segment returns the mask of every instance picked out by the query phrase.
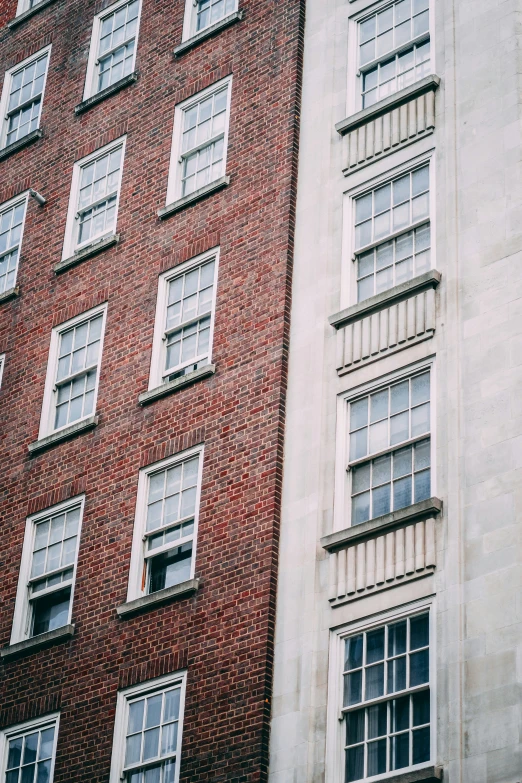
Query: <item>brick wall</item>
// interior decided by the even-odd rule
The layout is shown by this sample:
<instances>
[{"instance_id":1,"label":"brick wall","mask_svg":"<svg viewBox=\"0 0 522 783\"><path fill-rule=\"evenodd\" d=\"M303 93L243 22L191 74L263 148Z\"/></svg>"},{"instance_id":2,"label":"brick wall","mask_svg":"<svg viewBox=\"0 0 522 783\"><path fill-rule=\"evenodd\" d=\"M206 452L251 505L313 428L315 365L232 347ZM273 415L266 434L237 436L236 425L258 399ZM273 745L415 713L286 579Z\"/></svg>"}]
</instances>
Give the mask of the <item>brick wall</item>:
<instances>
[{"instance_id":1,"label":"brick wall","mask_svg":"<svg viewBox=\"0 0 522 783\"><path fill-rule=\"evenodd\" d=\"M31 185L49 200L44 209L29 200L18 280L21 297L0 305L0 353L7 353L0 399L0 519L3 543L0 553L0 646L9 644L26 515L84 491L86 497L72 618L77 633L70 641L0 665L0 727L61 708L55 783L108 781L117 689L186 666L188 670L181 781L262 781L266 779L289 308L304 0L240 0L244 19L176 59L171 52L181 39L185 0L143 0L137 59L138 81L77 117L73 109L82 99L93 16L100 3L57 0L14 30L0 29L0 72L53 42L41 123L43 138L0 163L0 203ZM196 566L201 585L197 594L120 621L115 610L126 596L139 468L199 441L206 443ZM141 409L137 396L147 389L159 273L219 243L221 248L213 354L217 374ZM27 445L38 437L51 328L105 300L109 303L97 407L99 427L29 459ZM231 185L160 223L156 213L165 203L175 104L228 74L234 74L227 167ZM120 243L56 277L52 267L61 257L73 162L123 133L128 134L117 229ZM0 3L0 23L5 24L16 13L16 1Z\"/></svg>"}]
</instances>

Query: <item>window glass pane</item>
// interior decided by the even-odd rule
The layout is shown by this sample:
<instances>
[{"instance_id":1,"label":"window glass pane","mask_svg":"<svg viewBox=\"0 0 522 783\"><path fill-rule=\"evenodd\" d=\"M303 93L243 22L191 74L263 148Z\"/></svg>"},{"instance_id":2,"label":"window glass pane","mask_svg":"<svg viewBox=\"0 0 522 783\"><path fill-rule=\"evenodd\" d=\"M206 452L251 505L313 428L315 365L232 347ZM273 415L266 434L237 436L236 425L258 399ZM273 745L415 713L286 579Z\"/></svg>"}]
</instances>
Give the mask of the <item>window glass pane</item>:
<instances>
[{"instance_id":1,"label":"window glass pane","mask_svg":"<svg viewBox=\"0 0 522 783\"><path fill-rule=\"evenodd\" d=\"M344 676L344 702L345 706L349 706L360 703L362 700L362 670L357 670Z\"/></svg>"},{"instance_id":2,"label":"window glass pane","mask_svg":"<svg viewBox=\"0 0 522 783\"><path fill-rule=\"evenodd\" d=\"M345 670L349 670L362 667L363 643L363 638L362 634L357 636L351 637L345 641Z\"/></svg>"},{"instance_id":3,"label":"window glass pane","mask_svg":"<svg viewBox=\"0 0 522 783\"><path fill-rule=\"evenodd\" d=\"M389 513L391 509L391 488L389 484L374 489L372 496L372 519Z\"/></svg>"},{"instance_id":4,"label":"window glass pane","mask_svg":"<svg viewBox=\"0 0 522 783\"><path fill-rule=\"evenodd\" d=\"M410 623L410 649L414 650L429 645L429 614L424 614L411 618Z\"/></svg>"},{"instance_id":5,"label":"window glass pane","mask_svg":"<svg viewBox=\"0 0 522 783\"><path fill-rule=\"evenodd\" d=\"M410 687L423 684L429 682L429 652L428 649L413 653L410 656Z\"/></svg>"},{"instance_id":6,"label":"window glass pane","mask_svg":"<svg viewBox=\"0 0 522 783\"><path fill-rule=\"evenodd\" d=\"M419 764L430 760L430 730L429 726L413 731L412 736L412 764Z\"/></svg>"},{"instance_id":7,"label":"window glass pane","mask_svg":"<svg viewBox=\"0 0 522 783\"><path fill-rule=\"evenodd\" d=\"M367 700L379 697L384 694L384 664L377 664L377 665L366 668L366 675L365 698Z\"/></svg>"},{"instance_id":8,"label":"window glass pane","mask_svg":"<svg viewBox=\"0 0 522 783\"><path fill-rule=\"evenodd\" d=\"M371 469L369 464L353 468L352 477L352 493L356 494L370 488L370 479Z\"/></svg>"},{"instance_id":9,"label":"window glass pane","mask_svg":"<svg viewBox=\"0 0 522 783\"><path fill-rule=\"evenodd\" d=\"M151 559L149 567L149 594L181 583L190 579L192 555L192 543L190 542Z\"/></svg>"},{"instance_id":10,"label":"window glass pane","mask_svg":"<svg viewBox=\"0 0 522 783\"><path fill-rule=\"evenodd\" d=\"M370 518L370 492L366 492L352 498L352 525L360 524L369 520Z\"/></svg>"},{"instance_id":11,"label":"window glass pane","mask_svg":"<svg viewBox=\"0 0 522 783\"><path fill-rule=\"evenodd\" d=\"M349 748L346 752L346 781L349 783L362 779L364 775L364 744L353 748Z\"/></svg>"},{"instance_id":12,"label":"window glass pane","mask_svg":"<svg viewBox=\"0 0 522 783\"><path fill-rule=\"evenodd\" d=\"M364 741L365 737L365 709L360 709L347 714L347 732L346 741L348 745L357 744Z\"/></svg>"},{"instance_id":13,"label":"window glass pane","mask_svg":"<svg viewBox=\"0 0 522 783\"><path fill-rule=\"evenodd\" d=\"M367 664L376 662L384 659L384 649L385 629L382 628L375 631L368 633L366 637L367 642L366 661Z\"/></svg>"},{"instance_id":14,"label":"window glass pane","mask_svg":"<svg viewBox=\"0 0 522 783\"><path fill-rule=\"evenodd\" d=\"M70 595L70 587L65 590L54 592L41 598L32 601L33 611L32 637L61 627L67 624L69 615Z\"/></svg>"},{"instance_id":15,"label":"window glass pane","mask_svg":"<svg viewBox=\"0 0 522 783\"><path fill-rule=\"evenodd\" d=\"M406 655L392 660L388 664L388 673L387 692L392 693L403 690L407 687L406 676Z\"/></svg>"},{"instance_id":16,"label":"window glass pane","mask_svg":"<svg viewBox=\"0 0 522 783\"><path fill-rule=\"evenodd\" d=\"M368 743L368 776L373 776L386 772L387 748L387 743L385 739L374 742Z\"/></svg>"}]
</instances>

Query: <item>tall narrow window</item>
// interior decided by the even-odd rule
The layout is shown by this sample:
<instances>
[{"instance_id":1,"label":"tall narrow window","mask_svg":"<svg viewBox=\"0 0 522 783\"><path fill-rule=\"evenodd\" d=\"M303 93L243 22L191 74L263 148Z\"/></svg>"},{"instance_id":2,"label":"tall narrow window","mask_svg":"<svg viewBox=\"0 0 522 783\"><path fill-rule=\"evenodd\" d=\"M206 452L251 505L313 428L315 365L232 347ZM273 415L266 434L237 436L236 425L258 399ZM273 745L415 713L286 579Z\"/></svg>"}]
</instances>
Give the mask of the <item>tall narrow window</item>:
<instances>
[{"instance_id":1,"label":"tall narrow window","mask_svg":"<svg viewBox=\"0 0 522 783\"><path fill-rule=\"evenodd\" d=\"M26 529L13 627L12 641L15 642L61 628L70 623L81 525L84 501L82 496L45 511L28 519Z\"/></svg>"},{"instance_id":2,"label":"tall narrow window","mask_svg":"<svg viewBox=\"0 0 522 783\"><path fill-rule=\"evenodd\" d=\"M425 272L431 268L430 187L430 175L429 164L425 164L355 199L355 254L358 301L362 301Z\"/></svg>"},{"instance_id":3,"label":"tall narrow window","mask_svg":"<svg viewBox=\"0 0 522 783\"><path fill-rule=\"evenodd\" d=\"M350 403L350 464L352 505L351 518L352 526L430 498L431 491L430 394L430 371L424 371L380 389Z\"/></svg>"},{"instance_id":4,"label":"tall narrow window","mask_svg":"<svg viewBox=\"0 0 522 783\"><path fill-rule=\"evenodd\" d=\"M21 139L39 128L43 100L50 53L50 47L37 53L6 73L2 98L3 130L1 140L3 148Z\"/></svg>"},{"instance_id":5,"label":"tall narrow window","mask_svg":"<svg viewBox=\"0 0 522 783\"><path fill-rule=\"evenodd\" d=\"M0 295L15 286L20 255L27 202L27 196L23 196L0 206Z\"/></svg>"},{"instance_id":6,"label":"tall narrow window","mask_svg":"<svg viewBox=\"0 0 522 783\"><path fill-rule=\"evenodd\" d=\"M428 75L431 67L430 56L429 0L400 0L358 22L359 44L359 70L361 82L362 108L368 107L392 93L402 89Z\"/></svg>"},{"instance_id":7,"label":"tall narrow window","mask_svg":"<svg viewBox=\"0 0 522 783\"><path fill-rule=\"evenodd\" d=\"M105 89L115 84L133 72L135 67L138 30L141 7L140 0L131 0L131 2L120 2L112 6L96 16L94 20L84 98L88 98Z\"/></svg>"},{"instance_id":8,"label":"tall narrow window","mask_svg":"<svg viewBox=\"0 0 522 783\"><path fill-rule=\"evenodd\" d=\"M201 447L144 469L140 475L139 490L129 588L129 600L175 586L193 578L202 463L202 451Z\"/></svg>"},{"instance_id":9,"label":"tall narrow window","mask_svg":"<svg viewBox=\"0 0 522 783\"><path fill-rule=\"evenodd\" d=\"M3 373L5 361L5 354L1 354L3 355L0 355L0 389L2 384Z\"/></svg>"},{"instance_id":10,"label":"tall narrow window","mask_svg":"<svg viewBox=\"0 0 522 783\"><path fill-rule=\"evenodd\" d=\"M130 783L177 783L179 778L185 686L185 673L177 673L150 682L144 683L119 693L116 711L113 756L110 783L124 780Z\"/></svg>"},{"instance_id":11,"label":"tall narrow window","mask_svg":"<svg viewBox=\"0 0 522 783\"><path fill-rule=\"evenodd\" d=\"M210 360L215 306L215 293L217 262L217 251L214 251L176 270L172 270L159 277L158 300L151 372L150 389L182 376L208 364Z\"/></svg>"},{"instance_id":12,"label":"tall narrow window","mask_svg":"<svg viewBox=\"0 0 522 783\"><path fill-rule=\"evenodd\" d=\"M0 771L2 783L52 783L53 779L58 727L58 715L54 714L3 730L0 735Z\"/></svg>"},{"instance_id":13,"label":"tall narrow window","mask_svg":"<svg viewBox=\"0 0 522 783\"><path fill-rule=\"evenodd\" d=\"M180 105L176 109L171 170L169 177L168 200L187 196L221 178L225 172L230 103L231 79L229 78Z\"/></svg>"},{"instance_id":14,"label":"tall narrow window","mask_svg":"<svg viewBox=\"0 0 522 783\"><path fill-rule=\"evenodd\" d=\"M52 335L40 438L93 415L95 411L104 332L106 307L102 306L71 321L54 330Z\"/></svg>"},{"instance_id":15,"label":"tall narrow window","mask_svg":"<svg viewBox=\"0 0 522 783\"><path fill-rule=\"evenodd\" d=\"M75 164L64 246L63 257L66 258L73 253L115 232L123 165L125 141L119 140Z\"/></svg>"},{"instance_id":16,"label":"tall narrow window","mask_svg":"<svg viewBox=\"0 0 522 783\"><path fill-rule=\"evenodd\" d=\"M371 778L398 770L405 770L429 763L431 756L430 729L430 645L429 611L416 614L344 638L343 693L345 783Z\"/></svg>"}]
</instances>

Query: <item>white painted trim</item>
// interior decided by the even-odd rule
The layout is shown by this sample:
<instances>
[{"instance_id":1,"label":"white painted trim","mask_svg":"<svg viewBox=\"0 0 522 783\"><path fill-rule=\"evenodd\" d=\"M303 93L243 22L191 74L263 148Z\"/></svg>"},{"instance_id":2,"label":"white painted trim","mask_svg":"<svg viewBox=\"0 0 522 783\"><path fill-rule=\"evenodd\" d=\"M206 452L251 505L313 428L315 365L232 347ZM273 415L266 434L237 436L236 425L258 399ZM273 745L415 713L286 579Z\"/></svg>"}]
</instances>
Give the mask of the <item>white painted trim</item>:
<instances>
[{"instance_id":1,"label":"white painted trim","mask_svg":"<svg viewBox=\"0 0 522 783\"><path fill-rule=\"evenodd\" d=\"M435 407L436 391L435 357L433 356L399 368L340 394L337 398L336 452L335 459L333 532L351 527L351 471L348 472L350 438L349 431L349 404L360 397L364 397L381 388L429 369L430 373L430 432L425 435L430 438L431 497L436 495L436 411ZM389 452L402 447L400 443L390 447ZM372 460L372 455L368 455L368 461Z\"/></svg>"},{"instance_id":2,"label":"white painted trim","mask_svg":"<svg viewBox=\"0 0 522 783\"><path fill-rule=\"evenodd\" d=\"M199 31L196 31L197 17L197 0L185 0L185 9L182 36L182 42L186 41L197 33L202 33L206 30L213 24L215 24L225 18L224 16ZM232 13L238 12L238 0L235 0L235 5L232 11L226 14L227 18Z\"/></svg>"},{"instance_id":3,"label":"white painted trim","mask_svg":"<svg viewBox=\"0 0 522 783\"><path fill-rule=\"evenodd\" d=\"M77 538L77 547L73 570L69 615L65 625L71 622L76 576L77 564L80 544L85 502L85 495L79 495L28 517L26 522L17 590L10 643L11 645L29 639L30 615L30 604L27 584L29 578L33 545L36 528L36 524L40 521L76 506L80 506L80 515ZM56 589L61 589L58 584Z\"/></svg>"},{"instance_id":4,"label":"white painted trim","mask_svg":"<svg viewBox=\"0 0 522 783\"><path fill-rule=\"evenodd\" d=\"M0 387L1 389L3 374L5 363L5 354L0 354Z\"/></svg>"},{"instance_id":5,"label":"white painted trim","mask_svg":"<svg viewBox=\"0 0 522 783\"><path fill-rule=\"evenodd\" d=\"M96 382L94 393L93 413L76 420L79 422L95 413L99 387L99 381L101 368L108 304L106 302L77 316L62 324L52 329L49 353L39 433L39 440L64 428L70 426L70 423L61 428L55 429L53 425L53 416L55 409L55 394L54 390L58 360L59 341L61 333L102 313L103 317Z\"/></svg>"},{"instance_id":6,"label":"white painted trim","mask_svg":"<svg viewBox=\"0 0 522 783\"><path fill-rule=\"evenodd\" d=\"M344 639L352 634L365 631L428 610L430 614L429 626L430 630L429 662L430 716L430 761L410 767L391 771L381 775L363 778L362 781L378 782L409 771L426 768L432 765L436 756L436 616L435 598L431 597L418 600L354 622L330 629L328 685L325 772L325 783L344 783L344 718L340 719L343 702L343 687L342 668Z\"/></svg>"},{"instance_id":7,"label":"white painted trim","mask_svg":"<svg viewBox=\"0 0 522 783\"><path fill-rule=\"evenodd\" d=\"M49 728L53 725L55 729L51 767L51 771L49 783L53 783L56 754L57 740L59 731L60 713L56 712L51 714L3 729L0 733L0 779L4 782L6 773L7 759L8 743L10 739L22 734L28 733L33 730Z\"/></svg>"},{"instance_id":8,"label":"white painted trim","mask_svg":"<svg viewBox=\"0 0 522 783\"><path fill-rule=\"evenodd\" d=\"M0 219L3 213L18 205L25 201L24 214L21 227L20 241L18 247L18 259L15 276L13 283L15 286L17 280L21 257L23 240L25 228L25 224L27 213L29 191L25 191L6 202L0 204ZM0 374L0 383L1 381L1 372Z\"/></svg>"},{"instance_id":9,"label":"white painted trim","mask_svg":"<svg viewBox=\"0 0 522 783\"><path fill-rule=\"evenodd\" d=\"M96 64L102 23L105 18L110 16L122 6L129 5L132 0L117 0L119 1L106 8L95 16L93 22L88 61L83 96L84 101L98 93L96 86L96 82L98 75ZM141 18L142 4L141 0L139 0L139 4L136 31L134 38L135 43L134 48L133 63L131 73L135 68L140 24Z\"/></svg>"},{"instance_id":10,"label":"white painted trim","mask_svg":"<svg viewBox=\"0 0 522 783\"><path fill-rule=\"evenodd\" d=\"M124 168L126 145L126 135L125 135L97 150L87 156L74 163L69 202L62 254L62 260L71 257L74 253L96 241L115 232L116 230ZM116 203L114 227L103 234L93 237L81 244L76 244L76 217L79 194L80 173L82 168L97 159L114 150L121 145L122 155L120 173L120 178Z\"/></svg>"},{"instance_id":11,"label":"white painted trim","mask_svg":"<svg viewBox=\"0 0 522 783\"><path fill-rule=\"evenodd\" d=\"M134 697L156 691L160 691L179 684L181 688L176 757L175 783L178 783L180 770L184 713L187 675L187 671L180 671L167 675L133 686L118 692L116 707L110 777L109 783L121 783L122 779L121 774L124 762L126 729L129 705L129 701Z\"/></svg>"},{"instance_id":12,"label":"white painted trim","mask_svg":"<svg viewBox=\"0 0 522 783\"><path fill-rule=\"evenodd\" d=\"M165 382L163 375L163 369L165 365L166 349L166 344L164 339L168 291L168 284L174 279L183 275L190 270L198 267L213 259L215 263L209 344L208 363L212 363L212 354L216 306L218 272L220 248L216 247L187 261L176 267L163 273L159 276L153 341L148 389L153 390Z\"/></svg>"},{"instance_id":13,"label":"white painted trim","mask_svg":"<svg viewBox=\"0 0 522 783\"><path fill-rule=\"evenodd\" d=\"M183 114L194 105L228 85L226 116L224 134L223 166L222 175L226 174L228 142L231 108L232 81L233 77L230 75L212 85L175 106L174 121L168 179L166 205L170 204L181 198L181 187L182 163L180 158L183 120Z\"/></svg>"},{"instance_id":14,"label":"white painted trim","mask_svg":"<svg viewBox=\"0 0 522 783\"><path fill-rule=\"evenodd\" d=\"M199 454L198 474L194 520L194 527L190 579L194 578L197 549L198 527L204 456L204 443L196 446L141 469L139 473L131 555L127 596L127 603L148 594L141 586L145 557L145 544L144 539L149 476L154 473L176 464L186 461ZM178 545L173 541L172 548Z\"/></svg>"},{"instance_id":15,"label":"white painted trim","mask_svg":"<svg viewBox=\"0 0 522 783\"><path fill-rule=\"evenodd\" d=\"M47 63L42 90L38 128L41 128L41 118L43 109L46 85L50 62L52 44L49 45L34 53L5 72L4 80L0 102L0 115L1 121L0 144L0 150L6 146L7 124L6 116L11 83L13 75L18 71L28 65L34 60L41 58L44 54L48 55Z\"/></svg>"}]
</instances>

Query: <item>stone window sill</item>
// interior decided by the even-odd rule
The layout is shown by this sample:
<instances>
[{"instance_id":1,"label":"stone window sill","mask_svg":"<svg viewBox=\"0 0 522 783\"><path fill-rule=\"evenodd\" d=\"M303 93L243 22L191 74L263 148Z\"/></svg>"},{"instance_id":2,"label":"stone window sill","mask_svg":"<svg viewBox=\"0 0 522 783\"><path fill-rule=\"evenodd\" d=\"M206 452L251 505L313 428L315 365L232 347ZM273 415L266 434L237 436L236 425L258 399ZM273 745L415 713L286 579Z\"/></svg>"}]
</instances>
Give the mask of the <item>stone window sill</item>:
<instances>
[{"instance_id":1,"label":"stone window sill","mask_svg":"<svg viewBox=\"0 0 522 783\"><path fill-rule=\"evenodd\" d=\"M70 439L81 433L88 431L97 426L100 417L95 415L73 424L61 430L41 439L29 444L28 450L31 457L57 444Z\"/></svg>"},{"instance_id":2,"label":"stone window sill","mask_svg":"<svg viewBox=\"0 0 522 783\"><path fill-rule=\"evenodd\" d=\"M362 319L373 313L381 310L422 291L429 288L436 288L441 280L441 273L436 270L429 271L410 280L352 306L329 318L329 323L336 329L345 328L348 324Z\"/></svg>"},{"instance_id":3,"label":"stone window sill","mask_svg":"<svg viewBox=\"0 0 522 783\"><path fill-rule=\"evenodd\" d=\"M199 587L200 580L196 578L185 581L179 584L139 598L118 606L116 610L119 617L124 618L138 613L162 604L175 600L185 598L197 591Z\"/></svg>"},{"instance_id":4,"label":"stone window sill","mask_svg":"<svg viewBox=\"0 0 522 783\"><path fill-rule=\"evenodd\" d=\"M16 286L6 290L0 294L0 304L8 301L19 296L19 288L20 287Z\"/></svg>"},{"instance_id":5,"label":"stone window sill","mask_svg":"<svg viewBox=\"0 0 522 783\"><path fill-rule=\"evenodd\" d=\"M189 195L177 200L166 206L158 211L158 215L160 219L164 219L182 210L186 207L191 205L213 193L226 187L230 184L230 176L224 176L219 179L194 192Z\"/></svg>"},{"instance_id":6,"label":"stone window sill","mask_svg":"<svg viewBox=\"0 0 522 783\"><path fill-rule=\"evenodd\" d=\"M321 546L328 551L333 551L346 545L380 536L383 532L387 532L404 524L439 515L442 510L442 501L435 497L428 499L396 511L328 535L321 539Z\"/></svg>"},{"instance_id":7,"label":"stone window sill","mask_svg":"<svg viewBox=\"0 0 522 783\"><path fill-rule=\"evenodd\" d=\"M194 371L176 379L163 384L139 395L138 401L141 406L148 404L188 386L202 379L212 376L215 372L215 364L208 364Z\"/></svg>"},{"instance_id":8,"label":"stone window sill","mask_svg":"<svg viewBox=\"0 0 522 783\"><path fill-rule=\"evenodd\" d=\"M42 0L39 4L29 9L15 17L7 23L8 28L13 29L24 23L25 21L33 16L48 6L52 4L56 0Z\"/></svg>"},{"instance_id":9,"label":"stone window sill","mask_svg":"<svg viewBox=\"0 0 522 783\"><path fill-rule=\"evenodd\" d=\"M241 20L243 16L243 11L238 11L229 15L212 25L184 41L174 49L174 55L178 57L196 46L201 42L211 37L226 28Z\"/></svg>"},{"instance_id":10,"label":"stone window sill","mask_svg":"<svg viewBox=\"0 0 522 783\"><path fill-rule=\"evenodd\" d=\"M59 628L39 635L8 646L0 650L0 659L7 660L37 651L53 645L64 642L72 638L75 631L75 627L72 623Z\"/></svg>"},{"instance_id":11,"label":"stone window sill","mask_svg":"<svg viewBox=\"0 0 522 783\"><path fill-rule=\"evenodd\" d=\"M74 111L76 115L83 113L89 109L112 95L117 93L129 85L134 84L138 79L138 72L136 71L119 80L103 90L84 100L75 107Z\"/></svg>"},{"instance_id":12,"label":"stone window sill","mask_svg":"<svg viewBox=\"0 0 522 783\"><path fill-rule=\"evenodd\" d=\"M37 129L16 141L0 150L0 161L5 159L15 153L38 140L42 137L43 133L42 129Z\"/></svg>"},{"instance_id":13,"label":"stone window sill","mask_svg":"<svg viewBox=\"0 0 522 783\"><path fill-rule=\"evenodd\" d=\"M440 84L440 79L437 75L432 74L407 87L356 113L336 124L335 128L341 136L365 124L379 116L385 114L407 102L427 92L433 91L437 90Z\"/></svg>"},{"instance_id":14,"label":"stone window sill","mask_svg":"<svg viewBox=\"0 0 522 783\"><path fill-rule=\"evenodd\" d=\"M60 261L54 266L54 270L55 274L59 274L64 271L72 267L114 245L119 243L120 238L120 234L112 234L87 246L78 251L71 256Z\"/></svg>"},{"instance_id":15,"label":"stone window sill","mask_svg":"<svg viewBox=\"0 0 522 783\"><path fill-rule=\"evenodd\" d=\"M443 777L443 768L441 767L433 765L425 768L397 774L393 775L393 776L382 779L381 783L440 783Z\"/></svg>"}]
</instances>

